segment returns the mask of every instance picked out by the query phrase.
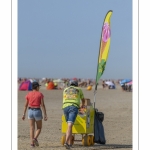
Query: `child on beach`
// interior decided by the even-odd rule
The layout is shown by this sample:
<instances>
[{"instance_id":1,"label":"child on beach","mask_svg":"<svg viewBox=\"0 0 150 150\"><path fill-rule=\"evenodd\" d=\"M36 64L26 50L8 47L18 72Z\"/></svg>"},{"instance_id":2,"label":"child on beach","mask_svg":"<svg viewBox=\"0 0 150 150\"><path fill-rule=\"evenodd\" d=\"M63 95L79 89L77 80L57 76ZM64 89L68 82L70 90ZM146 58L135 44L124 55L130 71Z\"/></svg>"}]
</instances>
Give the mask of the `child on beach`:
<instances>
[{"instance_id":1,"label":"child on beach","mask_svg":"<svg viewBox=\"0 0 150 150\"><path fill-rule=\"evenodd\" d=\"M44 121L48 120L47 119L46 108L44 102L44 95L40 92L39 91L40 86L38 82L33 82L32 85L32 91L31 91L27 94L25 98L26 98L26 100L23 113L22 120L25 120L25 116L27 108L28 106L28 116L30 127L30 133L31 147L39 146L39 144L37 139L41 131L42 127L42 120L43 118L41 108L42 108L44 115ZM35 122L37 127L36 133L35 130Z\"/></svg>"}]
</instances>

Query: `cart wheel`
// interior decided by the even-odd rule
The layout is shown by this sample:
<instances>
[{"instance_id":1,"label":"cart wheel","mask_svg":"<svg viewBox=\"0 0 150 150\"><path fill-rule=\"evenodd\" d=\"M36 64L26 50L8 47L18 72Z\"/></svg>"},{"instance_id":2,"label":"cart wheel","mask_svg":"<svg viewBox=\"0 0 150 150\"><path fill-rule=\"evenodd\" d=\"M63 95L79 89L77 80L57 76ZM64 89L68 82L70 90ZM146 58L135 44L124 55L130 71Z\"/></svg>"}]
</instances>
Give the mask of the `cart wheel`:
<instances>
[{"instance_id":1,"label":"cart wheel","mask_svg":"<svg viewBox=\"0 0 150 150\"><path fill-rule=\"evenodd\" d=\"M88 135L87 135L83 137L82 140L82 144L85 146L90 146L91 144L91 137Z\"/></svg>"},{"instance_id":2,"label":"cart wheel","mask_svg":"<svg viewBox=\"0 0 150 150\"><path fill-rule=\"evenodd\" d=\"M71 145L75 144L74 143L75 138L73 134L72 136Z\"/></svg>"},{"instance_id":3,"label":"cart wheel","mask_svg":"<svg viewBox=\"0 0 150 150\"><path fill-rule=\"evenodd\" d=\"M64 145L66 139L66 135L63 135L61 139L61 144Z\"/></svg>"},{"instance_id":4,"label":"cart wheel","mask_svg":"<svg viewBox=\"0 0 150 150\"><path fill-rule=\"evenodd\" d=\"M91 139L91 145L94 145L94 136L93 135L89 135Z\"/></svg>"}]
</instances>

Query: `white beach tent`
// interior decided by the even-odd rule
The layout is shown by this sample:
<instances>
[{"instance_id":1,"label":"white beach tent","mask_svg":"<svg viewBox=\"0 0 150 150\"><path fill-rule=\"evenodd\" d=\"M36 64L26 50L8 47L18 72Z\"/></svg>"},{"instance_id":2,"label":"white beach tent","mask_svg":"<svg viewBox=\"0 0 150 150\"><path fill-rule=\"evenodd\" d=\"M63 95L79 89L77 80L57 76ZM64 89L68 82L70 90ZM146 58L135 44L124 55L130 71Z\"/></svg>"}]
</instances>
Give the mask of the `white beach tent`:
<instances>
[{"instance_id":1,"label":"white beach tent","mask_svg":"<svg viewBox=\"0 0 150 150\"><path fill-rule=\"evenodd\" d=\"M110 81L106 81L105 84L110 85L114 86L113 85L115 84Z\"/></svg>"},{"instance_id":2,"label":"white beach tent","mask_svg":"<svg viewBox=\"0 0 150 150\"><path fill-rule=\"evenodd\" d=\"M29 79L32 84L33 80L34 79Z\"/></svg>"},{"instance_id":3,"label":"white beach tent","mask_svg":"<svg viewBox=\"0 0 150 150\"><path fill-rule=\"evenodd\" d=\"M53 82L60 83L64 83L64 81L60 79L56 79L54 80L53 81Z\"/></svg>"},{"instance_id":4,"label":"white beach tent","mask_svg":"<svg viewBox=\"0 0 150 150\"><path fill-rule=\"evenodd\" d=\"M57 87L63 89L65 86L65 84L63 80L59 79L57 79L53 80L53 81L56 86L57 83Z\"/></svg>"}]
</instances>

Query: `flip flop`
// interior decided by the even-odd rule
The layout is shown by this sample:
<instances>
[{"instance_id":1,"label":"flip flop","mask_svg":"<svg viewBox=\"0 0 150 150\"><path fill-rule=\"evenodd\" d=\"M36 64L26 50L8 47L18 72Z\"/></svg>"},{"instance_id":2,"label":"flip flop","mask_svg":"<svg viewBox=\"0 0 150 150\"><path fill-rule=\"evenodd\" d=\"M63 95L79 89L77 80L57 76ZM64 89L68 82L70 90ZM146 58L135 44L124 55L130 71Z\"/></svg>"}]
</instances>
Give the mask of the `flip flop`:
<instances>
[{"instance_id":1,"label":"flip flop","mask_svg":"<svg viewBox=\"0 0 150 150\"><path fill-rule=\"evenodd\" d=\"M69 147L68 143L66 143L63 145L67 148L65 149L70 149L70 145Z\"/></svg>"},{"instance_id":2,"label":"flip flop","mask_svg":"<svg viewBox=\"0 0 150 150\"><path fill-rule=\"evenodd\" d=\"M34 148L36 146L33 144L31 144L31 147Z\"/></svg>"},{"instance_id":3,"label":"flip flop","mask_svg":"<svg viewBox=\"0 0 150 150\"><path fill-rule=\"evenodd\" d=\"M33 141L36 146L39 146L38 140L35 138L34 137Z\"/></svg>"}]
</instances>

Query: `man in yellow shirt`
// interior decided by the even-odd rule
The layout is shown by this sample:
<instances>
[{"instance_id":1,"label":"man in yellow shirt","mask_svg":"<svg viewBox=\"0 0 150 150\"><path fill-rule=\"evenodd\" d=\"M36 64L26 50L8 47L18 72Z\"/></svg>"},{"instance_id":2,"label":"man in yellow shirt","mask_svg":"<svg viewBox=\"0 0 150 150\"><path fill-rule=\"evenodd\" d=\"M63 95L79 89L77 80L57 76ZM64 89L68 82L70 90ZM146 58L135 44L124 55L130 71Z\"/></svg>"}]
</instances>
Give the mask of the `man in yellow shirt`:
<instances>
[{"instance_id":1,"label":"man in yellow shirt","mask_svg":"<svg viewBox=\"0 0 150 150\"><path fill-rule=\"evenodd\" d=\"M63 95L63 106L62 106L66 120L66 121L68 124L68 126L66 134L66 140L64 146L67 148L65 149L70 149L71 145L72 133L72 127L76 119L78 112L79 107L80 109L80 99L82 102L81 107L83 107L85 102L84 96L82 91L78 86L78 82L74 80L71 80L70 82L70 86L65 89L64 88Z\"/></svg>"}]
</instances>

